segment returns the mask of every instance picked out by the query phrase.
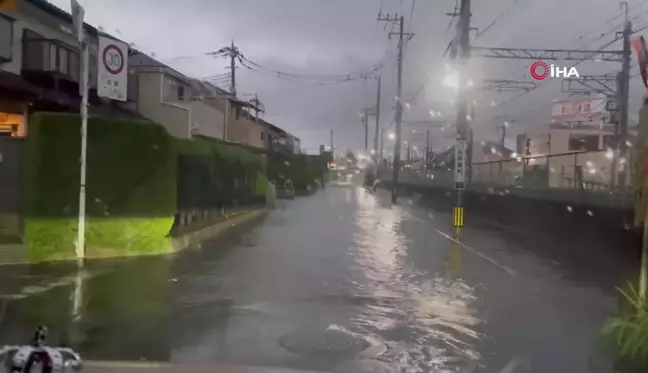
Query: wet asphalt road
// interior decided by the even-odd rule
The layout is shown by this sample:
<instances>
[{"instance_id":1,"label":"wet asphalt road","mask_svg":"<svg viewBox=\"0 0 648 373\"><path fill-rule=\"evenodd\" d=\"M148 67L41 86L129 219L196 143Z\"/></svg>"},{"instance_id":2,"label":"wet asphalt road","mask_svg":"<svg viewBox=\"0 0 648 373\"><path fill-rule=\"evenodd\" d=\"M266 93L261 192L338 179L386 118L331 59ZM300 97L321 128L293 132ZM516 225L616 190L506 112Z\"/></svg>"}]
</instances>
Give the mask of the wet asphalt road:
<instances>
[{"instance_id":1,"label":"wet asphalt road","mask_svg":"<svg viewBox=\"0 0 648 373\"><path fill-rule=\"evenodd\" d=\"M149 360L194 363L238 364L345 372L611 372L611 366L599 355L597 332L604 319L617 309L618 298L615 288L633 275L632 261L595 232L588 238L526 232L475 220L465 229L460 244L452 241L451 216L419 205L417 200L402 198L398 206L391 206L385 190L375 195L359 187L331 186L310 197L281 202L260 224L241 228L241 234L205 244L175 258L151 258L91 265L81 274L59 266L45 268L7 267L0 272L0 341L6 343L28 338L35 325L48 324L54 340L63 338L83 352L85 359L106 360Z\"/></svg>"}]
</instances>

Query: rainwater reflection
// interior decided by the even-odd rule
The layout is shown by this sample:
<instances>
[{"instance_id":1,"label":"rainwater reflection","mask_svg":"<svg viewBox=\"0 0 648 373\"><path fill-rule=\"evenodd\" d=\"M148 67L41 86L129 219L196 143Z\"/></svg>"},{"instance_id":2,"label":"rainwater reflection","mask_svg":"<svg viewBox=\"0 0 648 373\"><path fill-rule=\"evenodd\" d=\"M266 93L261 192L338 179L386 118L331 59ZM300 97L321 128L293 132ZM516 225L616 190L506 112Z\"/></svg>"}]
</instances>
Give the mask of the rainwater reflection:
<instances>
[{"instance_id":1,"label":"rainwater reflection","mask_svg":"<svg viewBox=\"0 0 648 373\"><path fill-rule=\"evenodd\" d=\"M80 274L60 266L17 268L0 275L0 342L15 343L28 339L35 325L49 325L54 339L66 339L89 360L148 360L193 363L238 364L347 372L499 372L506 366L524 359L532 372L567 371L571 372L608 372L606 364L595 362L594 335L603 318L617 307L612 283L602 284L603 277L564 258L569 249L554 242L550 248L535 239L521 241L511 234L481 227L467 229L465 239L472 252L438 233L451 231L449 214L423 207L415 200L391 207L388 196L352 186L330 187L310 197L281 202L261 225L240 227L240 232L174 258L152 258L91 264ZM597 259L605 264L609 279L624 270L614 256ZM492 263L501 263L516 270L505 272Z\"/></svg>"}]
</instances>

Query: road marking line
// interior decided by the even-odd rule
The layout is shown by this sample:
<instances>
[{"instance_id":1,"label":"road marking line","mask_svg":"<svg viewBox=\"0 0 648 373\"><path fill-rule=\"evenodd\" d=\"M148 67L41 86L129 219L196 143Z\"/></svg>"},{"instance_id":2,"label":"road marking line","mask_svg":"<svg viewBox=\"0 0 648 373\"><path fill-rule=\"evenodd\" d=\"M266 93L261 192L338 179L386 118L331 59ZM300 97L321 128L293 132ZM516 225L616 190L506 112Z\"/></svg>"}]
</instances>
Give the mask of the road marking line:
<instances>
[{"instance_id":1,"label":"road marking line","mask_svg":"<svg viewBox=\"0 0 648 373\"><path fill-rule=\"evenodd\" d=\"M446 238L460 245L465 249L485 260L496 267L506 272L511 275L515 274L514 270L508 267L498 263L493 259L480 252L473 248L468 246L449 235L439 230L435 230L440 234Z\"/></svg>"},{"instance_id":2,"label":"road marking line","mask_svg":"<svg viewBox=\"0 0 648 373\"><path fill-rule=\"evenodd\" d=\"M56 288L73 285L77 281L77 277L81 276L83 280L89 280L99 275L110 272L108 271L99 271L91 273L84 271L79 274L74 274L52 279L33 285L28 285L22 288L19 293L9 294L0 294L0 300L20 300L36 295L44 293Z\"/></svg>"}]
</instances>

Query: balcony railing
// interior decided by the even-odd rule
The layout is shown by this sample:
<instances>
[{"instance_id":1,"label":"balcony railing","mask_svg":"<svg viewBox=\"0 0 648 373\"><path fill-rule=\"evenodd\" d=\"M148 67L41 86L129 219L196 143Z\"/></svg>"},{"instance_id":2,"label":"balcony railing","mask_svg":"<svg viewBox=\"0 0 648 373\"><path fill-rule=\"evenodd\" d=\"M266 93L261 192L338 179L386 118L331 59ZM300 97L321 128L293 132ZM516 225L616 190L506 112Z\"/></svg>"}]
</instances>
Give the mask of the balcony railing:
<instances>
[{"instance_id":1,"label":"balcony railing","mask_svg":"<svg viewBox=\"0 0 648 373\"><path fill-rule=\"evenodd\" d=\"M74 82L79 82L80 68L80 55L77 49L57 40L37 38L35 39L23 39L23 48L22 71L35 71L55 73Z\"/></svg>"}]
</instances>

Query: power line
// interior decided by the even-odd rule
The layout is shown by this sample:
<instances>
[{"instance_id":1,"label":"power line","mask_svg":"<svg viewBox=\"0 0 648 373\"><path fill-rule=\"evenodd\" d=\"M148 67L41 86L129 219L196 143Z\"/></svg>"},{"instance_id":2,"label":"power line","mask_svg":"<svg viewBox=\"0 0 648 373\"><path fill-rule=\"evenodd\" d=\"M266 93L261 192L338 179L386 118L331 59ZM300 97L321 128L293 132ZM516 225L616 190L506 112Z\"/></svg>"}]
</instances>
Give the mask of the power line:
<instances>
[{"instance_id":1,"label":"power line","mask_svg":"<svg viewBox=\"0 0 648 373\"><path fill-rule=\"evenodd\" d=\"M479 31L475 38L471 44L475 42L484 34L499 22L505 15L508 12L516 6L520 1L521 0L514 0L513 4L510 5L506 8L492 21L480 32Z\"/></svg>"},{"instance_id":2,"label":"power line","mask_svg":"<svg viewBox=\"0 0 648 373\"><path fill-rule=\"evenodd\" d=\"M516 100L540 87L548 81L543 81L538 83L535 88L531 89L528 91L524 91L517 95L491 108L493 110L505 105ZM590 56L590 57L601 51L606 48L618 41L624 37L617 37L609 42L598 48L598 51ZM568 69L574 67L587 60L588 59L584 59L576 62L568 67ZM635 33L648 29L648 25L633 31Z\"/></svg>"}]
</instances>

